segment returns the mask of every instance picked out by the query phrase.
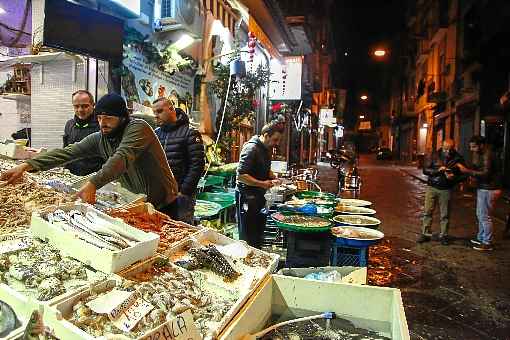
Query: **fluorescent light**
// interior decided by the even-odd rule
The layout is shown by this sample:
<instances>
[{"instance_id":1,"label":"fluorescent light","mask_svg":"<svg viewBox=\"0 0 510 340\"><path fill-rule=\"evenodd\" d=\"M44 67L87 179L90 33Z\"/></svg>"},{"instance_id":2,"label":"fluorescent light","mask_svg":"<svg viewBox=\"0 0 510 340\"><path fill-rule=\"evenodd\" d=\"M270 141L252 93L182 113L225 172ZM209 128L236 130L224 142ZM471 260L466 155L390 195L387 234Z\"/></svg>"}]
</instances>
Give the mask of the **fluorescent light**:
<instances>
[{"instance_id":1,"label":"fluorescent light","mask_svg":"<svg viewBox=\"0 0 510 340\"><path fill-rule=\"evenodd\" d=\"M190 46L195 40L194 38L189 35L190 34L185 33L174 43L170 46L170 48L178 51L186 48Z\"/></svg>"},{"instance_id":2,"label":"fluorescent light","mask_svg":"<svg viewBox=\"0 0 510 340\"><path fill-rule=\"evenodd\" d=\"M360 119L364 119L366 117L364 115L360 115L359 117Z\"/></svg>"},{"instance_id":3,"label":"fluorescent light","mask_svg":"<svg viewBox=\"0 0 510 340\"><path fill-rule=\"evenodd\" d=\"M0 14L5 14L6 12L1 6L0 9Z\"/></svg>"},{"instance_id":4,"label":"fluorescent light","mask_svg":"<svg viewBox=\"0 0 510 340\"><path fill-rule=\"evenodd\" d=\"M221 21L216 19L213 23L212 26L211 31L211 35L215 36L213 35L219 36L223 34L224 28Z\"/></svg>"},{"instance_id":5,"label":"fluorescent light","mask_svg":"<svg viewBox=\"0 0 510 340\"><path fill-rule=\"evenodd\" d=\"M428 128L428 124L426 123L424 123L423 126L423 128Z\"/></svg>"}]
</instances>

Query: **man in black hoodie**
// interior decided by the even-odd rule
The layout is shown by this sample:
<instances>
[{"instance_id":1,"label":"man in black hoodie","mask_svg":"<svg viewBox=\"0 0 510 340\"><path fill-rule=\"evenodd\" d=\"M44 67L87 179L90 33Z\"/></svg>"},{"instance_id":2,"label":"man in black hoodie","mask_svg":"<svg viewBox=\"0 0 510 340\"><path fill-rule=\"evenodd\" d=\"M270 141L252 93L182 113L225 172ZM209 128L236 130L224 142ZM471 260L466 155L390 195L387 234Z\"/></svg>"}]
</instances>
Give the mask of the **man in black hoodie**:
<instances>
[{"instance_id":1,"label":"man in black hoodie","mask_svg":"<svg viewBox=\"0 0 510 340\"><path fill-rule=\"evenodd\" d=\"M173 103L166 98L162 97L153 102L153 109L158 127L155 132L165 152L168 163L177 181L179 189L179 194L177 198L177 207L178 205L177 219L184 222L191 223L193 219L196 195L198 183L204 171L205 163L205 153L201 135L199 131L190 126L188 117L185 112L178 108L174 108Z\"/></svg>"},{"instance_id":2,"label":"man in black hoodie","mask_svg":"<svg viewBox=\"0 0 510 340\"><path fill-rule=\"evenodd\" d=\"M458 166L464 162L463 157L454 149L454 140L448 139L443 142L442 149L435 155L433 155L429 165L423 169L424 174L428 176L428 184L425 195L425 202L422 233L416 242L421 243L430 241L432 233L431 231L432 219L436 201L439 203L440 213L440 228L441 226L440 241L444 246L449 244L448 235L449 219L451 207L451 198L452 190L455 186L462 179L462 175Z\"/></svg>"},{"instance_id":3,"label":"man in black hoodie","mask_svg":"<svg viewBox=\"0 0 510 340\"><path fill-rule=\"evenodd\" d=\"M263 234L266 223L266 215L260 211L264 208L266 202L264 196L265 192L273 186L279 184L271 170L271 153L274 147L278 145L282 135L283 131L279 123L269 123L262 128L261 135L252 137L248 142L244 144L240 156L239 164L237 172L236 204L239 234L241 240L245 240L249 245L260 249L262 244Z\"/></svg>"},{"instance_id":4,"label":"man in black hoodie","mask_svg":"<svg viewBox=\"0 0 510 340\"><path fill-rule=\"evenodd\" d=\"M75 116L66 123L64 131L63 142L63 147L80 141L91 134L99 131L99 125L94 115L94 99L91 93L85 90L79 90L72 94L72 100ZM80 176L88 175L101 169L103 162L102 158L96 157L74 161L65 165L65 168L69 169L72 174Z\"/></svg>"}]
</instances>

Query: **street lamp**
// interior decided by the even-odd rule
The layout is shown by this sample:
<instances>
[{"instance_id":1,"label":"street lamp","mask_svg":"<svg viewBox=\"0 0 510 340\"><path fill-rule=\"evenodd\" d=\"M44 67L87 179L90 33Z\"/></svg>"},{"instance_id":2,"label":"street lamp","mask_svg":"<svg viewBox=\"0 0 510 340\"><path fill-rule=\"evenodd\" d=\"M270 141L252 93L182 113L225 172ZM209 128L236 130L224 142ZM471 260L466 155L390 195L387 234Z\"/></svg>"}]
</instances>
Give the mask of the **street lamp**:
<instances>
[{"instance_id":1,"label":"street lamp","mask_svg":"<svg viewBox=\"0 0 510 340\"><path fill-rule=\"evenodd\" d=\"M366 117L364 115L360 115L359 118L359 119L363 119Z\"/></svg>"},{"instance_id":2,"label":"street lamp","mask_svg":"<svg viewBox=\"0 0 510 340\"><path fill-rule=\"evenodd\" d=\"M373 56L380 57L384 57L386 54L387 53L386 50L382 49L376 49L373 54L375 55Z\"/></svg>"},{"instance_id":3,"label":"street lamp","mask_svg":"<svg viewBox=\"0 0 510 340\"><path fill-rule=\"evenodd\" d=\"M366 101L368 98L368 96L366 95L362 95L360 98L361 100Z\"/></svg>"}]
</instances>

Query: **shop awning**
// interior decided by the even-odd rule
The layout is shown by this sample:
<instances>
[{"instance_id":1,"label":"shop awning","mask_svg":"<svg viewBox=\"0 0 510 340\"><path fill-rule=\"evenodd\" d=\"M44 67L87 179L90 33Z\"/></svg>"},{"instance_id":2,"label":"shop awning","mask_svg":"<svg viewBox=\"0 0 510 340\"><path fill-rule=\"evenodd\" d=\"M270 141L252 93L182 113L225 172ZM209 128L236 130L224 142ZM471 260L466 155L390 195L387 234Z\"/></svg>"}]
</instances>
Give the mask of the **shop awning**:
<instances>
[{"instance_id":1,"label":"shop awning","mask_svg":"<svg viewBox=\"0 0 510 340\"><path fill-rule=\"evenodd\" d=\"M205 10L211 12L216 19L222 22L223 26L229 29L233 36L234 35L235 27L235 23L239 20L239 16L233 12L230 6L223 0L202 0L203 4Z\"/></svg>"}]
</instances>

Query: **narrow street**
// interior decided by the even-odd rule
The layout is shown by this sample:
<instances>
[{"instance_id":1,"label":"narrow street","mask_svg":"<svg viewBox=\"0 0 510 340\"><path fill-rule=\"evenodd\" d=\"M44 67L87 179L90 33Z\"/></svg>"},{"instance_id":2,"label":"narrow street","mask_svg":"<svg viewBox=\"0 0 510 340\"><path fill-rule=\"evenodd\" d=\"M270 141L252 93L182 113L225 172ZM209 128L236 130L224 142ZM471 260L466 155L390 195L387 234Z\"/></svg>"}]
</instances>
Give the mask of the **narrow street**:
<instances>
[{"instance_id":1,"label":"narrow street","mask_svg":"<svg viewBox=\"0 0 510 340\"><path fill-rule=\"evenodd\" d=\"M421 230L421 215L426 185L403 171L402 167L388 162L375 161L375 155L363 155L360 161L360 171L363 182L360 198L371 201L378 217L382 222L381 229L392 246L391 259L392 265L400 271L391 286L401 289L410 331L412 339L510 339L510 240L503 238L503 216L499 216L495 222L496 249L492 252L480 253L468 247L469 240L477 230L473 196L457 192L454 197L450 228L450 234L454 241L448 246L442 246L436 241L417 246L415 241ZM336 192L336 171L323 163L320 167L320 182L324 191ZM439 231L437 211L434 218L433 231ZM498 213L505 211L505 203L501 202Z\"/></svg>"}]
</instances>

